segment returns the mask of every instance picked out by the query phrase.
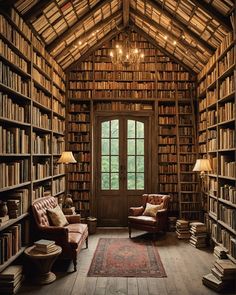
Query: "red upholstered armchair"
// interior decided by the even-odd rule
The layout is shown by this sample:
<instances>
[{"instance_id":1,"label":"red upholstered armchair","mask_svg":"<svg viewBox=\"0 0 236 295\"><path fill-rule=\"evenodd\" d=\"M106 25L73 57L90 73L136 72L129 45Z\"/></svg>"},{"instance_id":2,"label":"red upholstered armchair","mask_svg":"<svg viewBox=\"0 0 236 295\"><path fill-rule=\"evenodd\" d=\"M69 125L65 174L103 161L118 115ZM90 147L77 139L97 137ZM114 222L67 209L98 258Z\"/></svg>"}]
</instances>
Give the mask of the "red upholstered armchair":
<instances>
[{"instance_id":1,"label":"red upholstered armchair","mask_svg":"<svg viewBox=\"0 0 236 295\"><path fill-rule=\"evenodd\" d=\"M131 239L131 229L134 228L154 233L161 231L166 231L168 224L168 220L167 216L170 197L169 195L155 194L143 194L142 197L142 206L138 207L131 207L129 210L128 222L129 232L129 236ZM157 213L153 216L143 215L147 206L147 203L154 205L159 205Z\"/></svg>"},{"instance_id":2,"label":"red upholstered armchair","mask_svg":"<svg viewBox=\"0 0 236 295\"><path fill-rule=\"evenodd\" d=\"M56 244L62 247L62 252L61 257L63 258L72 259L74 264L74 269L76 272L77 260L77 254L81 249L86 240L86 249L88 246L88 228L86 224L80 223L80 215L71 215L65 216L69 224L63 227L59 226L52 226L49 221L47 213L47 210L55 208L57 205L57 199L51 196L41 198L37 199L32 205L32 212L34 217L36 230L35 234L37 239L44 239L55 240Z\"/></svg>"}]
</instances>

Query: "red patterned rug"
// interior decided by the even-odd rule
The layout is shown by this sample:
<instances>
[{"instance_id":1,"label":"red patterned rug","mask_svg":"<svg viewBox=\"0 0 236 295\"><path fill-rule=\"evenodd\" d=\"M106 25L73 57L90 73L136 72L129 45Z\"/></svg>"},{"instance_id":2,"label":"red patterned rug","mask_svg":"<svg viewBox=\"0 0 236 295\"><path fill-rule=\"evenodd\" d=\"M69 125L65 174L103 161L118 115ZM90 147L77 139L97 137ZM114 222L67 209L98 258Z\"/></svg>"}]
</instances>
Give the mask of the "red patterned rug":
<instances>
[{"instance_id":1,"label":"red patterned rug","mask_svg":"<svg viewBox=\"0 0 236 295\"><path fill-rule=\"evenodd\" d=\"M103 277L167 277L158 252L157 247L153 241L149 240L137 240L126 238L100 238L92 261L89 269L88 276Z\"/></svg>"}]
</instances>

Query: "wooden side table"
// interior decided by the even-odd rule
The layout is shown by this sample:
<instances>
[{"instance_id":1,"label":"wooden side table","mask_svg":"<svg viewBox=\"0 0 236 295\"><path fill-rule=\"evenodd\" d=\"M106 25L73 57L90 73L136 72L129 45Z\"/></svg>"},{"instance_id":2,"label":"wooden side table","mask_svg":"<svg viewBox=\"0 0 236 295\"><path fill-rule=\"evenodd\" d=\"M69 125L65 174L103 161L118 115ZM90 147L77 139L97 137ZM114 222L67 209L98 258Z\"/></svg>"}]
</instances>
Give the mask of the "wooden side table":
<instances>
[{"instance_id":1,"label":"wooden side table","mask_svg":"<svg viewBox=\"0 0 236 295\"><path fill-rule=\"evenodd\" d=\"M36 278L35 276L34 282L40 284L47 284L51 283L56 280L56 276L52 271L51 273L51 268L57 257L57 256L61 254L62 250L61 246L56 246L56 250L54 252L48 253L42 253L38 251L35 250L35 246L32 246L27 248L24 252L26 256L34 262L37 267L39 273Z\"/></svg>"}]
</instances>

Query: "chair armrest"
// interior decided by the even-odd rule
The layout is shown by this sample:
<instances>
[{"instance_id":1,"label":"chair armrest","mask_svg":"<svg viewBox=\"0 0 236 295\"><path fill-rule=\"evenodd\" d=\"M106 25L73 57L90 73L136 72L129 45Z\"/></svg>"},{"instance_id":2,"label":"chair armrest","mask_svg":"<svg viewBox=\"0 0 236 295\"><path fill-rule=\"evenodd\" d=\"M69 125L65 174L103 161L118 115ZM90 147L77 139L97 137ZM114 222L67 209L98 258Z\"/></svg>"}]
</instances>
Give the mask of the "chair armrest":
<instances>
[{"instance_id":1,"label":"chair armrest","mask_svg":"<svg viewBox=\"0 0 236 295\"><path fill-rule=\"evenodd\" d=\"M130 207L129 210L129 215L133 216L137 216L142 215L144 211L144 207L142 206L138 207Z\"/></svg>"},{"instance_id":2,"label":"chair armrest","mask_svg":"<svg viewBox=\"0 0 236 295\"><path fill-rule=\"evenodd\" d=\"M59 244L63 243L64 244L68 243L68 236L69 232L68 228L61 227L55 226L39 226L38 228L42 234L43 234L45 238L47 237L48 239L55 240L56 244L58 242Z\"/></svg>"},{"instance_id":3,"label":"chair armrest","mask_svg":"<svg viewBox=\"0 0 236 295\"><path fill-rule=\"evenodd\" d=\"M76 214L78 215L65 215L66 218L69 223L70 224L81 223L81 218L80 214Z\"/></svg>"},{"instance_id":4,"label":"chair armrest","mask_svg":"<svg viewBox=\"0 0 236 295\"><path fill-rule=\"evenodd\" d=\"M157 213L157 217L160 216L161 216L167 213L167 209L160 209L162 210L158 210Z\"/></svg>"}]
</instances>

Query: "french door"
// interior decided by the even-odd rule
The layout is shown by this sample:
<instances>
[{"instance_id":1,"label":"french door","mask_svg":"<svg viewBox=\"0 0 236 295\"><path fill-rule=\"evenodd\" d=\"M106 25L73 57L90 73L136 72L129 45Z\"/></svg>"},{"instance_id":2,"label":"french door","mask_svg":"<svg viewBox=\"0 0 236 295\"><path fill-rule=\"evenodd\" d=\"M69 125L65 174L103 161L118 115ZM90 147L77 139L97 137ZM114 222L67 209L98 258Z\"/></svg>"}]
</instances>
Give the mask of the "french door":
<instances>
[{"instance_id":1,"label":"french door","mask_svg":"<svg viewBox=\"0 0 236 295\"><path fill-rule=\"evenodd\" d=\"M98 130L95 147L96 151L96 202L97 208L98 224L102 226L127 226L128 207L140 204L140 196L147 190L148 182L148 157L148 117L124 116L106 116L104 117L98 117L96 123L96 130Z\"/></svg>"}]
</instances>

